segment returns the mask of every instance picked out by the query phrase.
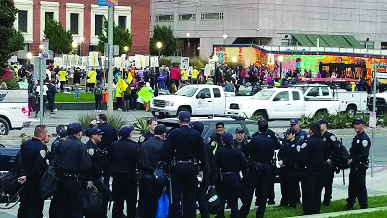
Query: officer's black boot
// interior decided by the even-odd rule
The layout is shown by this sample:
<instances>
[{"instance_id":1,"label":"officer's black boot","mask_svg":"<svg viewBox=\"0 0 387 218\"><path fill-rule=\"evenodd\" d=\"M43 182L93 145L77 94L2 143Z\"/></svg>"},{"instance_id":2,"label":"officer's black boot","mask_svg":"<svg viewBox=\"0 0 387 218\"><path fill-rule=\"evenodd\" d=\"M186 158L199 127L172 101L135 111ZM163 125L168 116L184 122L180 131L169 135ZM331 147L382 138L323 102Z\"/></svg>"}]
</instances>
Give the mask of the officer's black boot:
<instances>
[{"instance_id":1,"label":"officer's black boot","mask_svg":"<svg viewBox=\"0 0 387 218\"><path fill-rule=\"evenodd\" d=\"M330 201L328 200L324 200L322 204L322 206L330 206Z\"/></svg>"},{"instance_id":2,"label":"officer's black boot","mask_svg":"<svg viewBox=\"0 0 387 218\"><path fill-rule=\"evenodd\" d=\"M354 208L353 209L353 204L349 204L349 202L344 208L344 210L353 210Z\"/></svg>"}]
</instances>

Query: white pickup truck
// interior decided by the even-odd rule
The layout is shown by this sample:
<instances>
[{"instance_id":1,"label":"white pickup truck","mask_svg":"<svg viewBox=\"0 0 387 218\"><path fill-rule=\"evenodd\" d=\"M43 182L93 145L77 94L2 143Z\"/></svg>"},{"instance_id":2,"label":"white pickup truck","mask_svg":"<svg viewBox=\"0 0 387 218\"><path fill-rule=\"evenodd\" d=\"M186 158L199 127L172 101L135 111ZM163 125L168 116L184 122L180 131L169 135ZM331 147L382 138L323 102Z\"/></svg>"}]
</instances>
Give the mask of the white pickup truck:
<instances>
[{"instance_id":1,"label":"white pickup truck","mask_svg":"<svg viewBox=\"0 0 387 218\"><path fill-rule=\"evenodd\" d=\"M226 114L248 117L253 115L262 116L267 119L273 120L278 119L284 119L299 118L304 115L310 117L322 113L336 114L338 112L346 112L352 116L356 114L357 111L367 111L367 92L351 92L339 89L335 90L325 85L301 85L288 88L273 88L263 89L250 98L242 98L237 101L230 103L227 109Z\"/></svg>"},{"instance_id":2,"label":"white pickup truck","mask_svg":"<svg viewBox=\"0 0 387 218\"><path fill-rule=\"evenodd\" d=\"M180 89L173 95L161 95L153 98L150 103L150 110L153 115L158 117L175 116L182 111L187 111L191 113L191 115L203 115L220 114L224 114L226 109L226 105L229 105L228 101L234 100L230 97L235 93L225 92L221 86L213 85L187 85Z\"/></svg>"},{"instance_id":3,"label":"white pickup truck","mask_svg":"<svg viewBox=\"0 0 387 218\"><path fill-rule=\"evenodd\" d=\"M21 129L24 127L29 126L31 122L36 122L36 119L29 118L30 112L28 106L28 90L0 90L0 135L7 135L11 129Z\"/></svg>"}]
</instances>

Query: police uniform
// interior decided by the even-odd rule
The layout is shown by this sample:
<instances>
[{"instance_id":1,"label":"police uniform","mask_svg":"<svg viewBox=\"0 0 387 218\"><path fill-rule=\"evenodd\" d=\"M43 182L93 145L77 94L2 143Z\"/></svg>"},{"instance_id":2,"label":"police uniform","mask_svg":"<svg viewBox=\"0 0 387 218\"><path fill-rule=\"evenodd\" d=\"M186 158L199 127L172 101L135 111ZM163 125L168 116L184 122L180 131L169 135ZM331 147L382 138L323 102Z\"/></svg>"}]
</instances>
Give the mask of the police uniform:
<instances>
[{"instance_id":1,"label":"police uniform","mask_svg":"<svg viewBox=\"0 0 387 218\"><path fill-rule=\"evenodd\" d=\"M324 149L325 142L322 140L321 135L313 135L297 149L301 150L300 151L299 160L299 164L300 170L302 174L302 199L303 215L318 214L320 211L321 199L321 195L323 183L323 174L326 154L325 153L325 147Z\"/></svg>"},{"instance_id":2,"label":"police uniform","mask_svg":"<svg viewBox=\"0 0 387 218\"><path fill-rule=\"evenodd\" d=\"M233 139L233 146L232 144L233 148L234 148L238 150L242 151L244 146L247 145L248 142L247 139L243 139L242 141L238 141L237 139Z\"/></svg>"},{"instance_id":3,"label":"police uniform","mask_svg":"<svg viewBox=\"0 0 387 218\"><path fill-rule=\"evenodd\" d=\"M47 156L47 151L46 147L40 140L36 138L32 138L21 145L20 153L22 160L22 175L26 176L26 181L23 186L23 189L20 194L20 206L18 212L18 217L43 217L42 210L43 212L44 200L40 196L38 186L39 188L39 183L47 166L46 162Z\"/></svg>"},{"instance_id":4,"label":"police uniform","mask_svg":"<svg viewBox=\"0 0 387 218\"><path fill-rule=\"evenodd\" d=\"M223 146L223 143L221 139L222 136L216 133L214 133L214 134L210 136L209 144L212 148L214 152L215 153L217 149Z\"/></svg>"},{"instance_id":5,"label":"police uniform","mask_svg":"<svg viewBox=\"0 0 387 218\"><path fill-rule=\"evenodd\" d=\"M154 137L154 134L149 131L145 132L147 133L142 134L139 138L138 144L140 145L148 140L149 138Z\"/></svg>"},{"instance_id":6,"label":"police uniform","mask_svg":"<svg viewBox=\"0 0 387 218\"><path fill-rule=\"evenodd\" d=\"M300 130L297 134L296 132L296 139L299 144L301 144L307 141L308 137L308 133L305 131L301 129Z\"/></svg>"},{"instance_id":7,"label":"police uniform","mask_svg":"<svg viewBox=\"0 0 387 218\"><path fill-rule=\"evenodd\" d=\"M245 217L249 214L251 202L255 188L258 197L257 202L257 217L263 217L265 212L266 204L267 200L270 177L272 158L274 155L274 150L280 149L269 134L265 132L262 132L252 138L250 142L247 144L243 150L244 155L250 160L250 167L248 179L247 183L246 195L245 193L242 202L243 204L240 210L240 217ZM257 122L260 123L261 121Z\"/></svg>"},{"instance_id":8,"label":"police uniform","mask_svg":"<svg viewBox=\"0 0 387 218\"><path fill-rule=\"evenodd\" d=\"M103 218L106 217L107 213L107 207L109 199L110 199L111 193L110 189L106 186L102 180L102 166L103 168L102 161L102 151L98 148L99 147L90 140L84 145L86 146L87 152L90 156L92 161L92 165L91 172L93 184L103 196L103 202L101 206L102 211L96 211L96 213L92 215L89 216L92 217L99 217ZM104 133L100 131L100 130L96 128L92 128L87 131L88 138L89 137L96 134L102 135Z\"/></svg>"},{"instance_id":9,"label":"police uniform","mask_svg":"<svg viewBox=\"0 0 387 218\"><path fill-rule=\"evenodd\" d=\"M217 150L216 154L215 154L217 166L220 173L220 179L217 183L216 188L221 201L221 207L216 217L224 217L224 207L226 200L228 205L231 209L231 217L239 217L238 204L238 199L240 191L240 182L239 184L240 177L239 172L248 168L248 162L242 152L232 147L229 143L232 143L233 137L231 133L225 133L222 138L225 144L229 144Z\"/></svg>"},{"instance_id":10,"label":"police uniform","mask_svg":"<svg viewBox=\"0 0 387 218\"><path fill-rule=\"evenodd\" d=\"M288 206L295 207L298 202L298 194L297 190L299 190L299 182L298 177L299 175L298 168L296 165L296 163L298 156L297 146L299 146L298 142L295 139L292 141L285 139L284 140L278 154L278 160L283 162L283 166L281 166L280 171L281 194L282 196L280 206ZM290 128L285 132L295 134L295 130L292 128Z\"/></svg>"},{"instance_id":11,"label":"police uniform","mask_svg":"<svg viewBox=\"0 0 387 218\"><path fill-rule=\"evenodd\" d=\"M85 146L80 139L73 135L83 131L79 123L73 123L68 126L69 137L65 141L61 142L53 152L52 162L57 162L60 167L62 176L57 191L50 203L55 205L55 211L53 211L56 217L61 217L65 218L70 217L82 217L83 192L86 185L85 181L91 181L92 177L91 172L92 162Z\"/></svg>"},{"instance_id":12,"label":"police uniform","mask_svg":"<svg viewBox=\"0 0 387 218\"><path fill-rule=\"evenodd\" d=\"M199 162L200 169L204 169L206 162L204 155L204 148L202 139L198 131L192 129L187 125L182 125L182 126L171 131L168 137L165 141L162 148L162 155L165 160L171 161L171 176L173 204L171 205L170 212L170 217L176 218L181 217L180 208L180 203L183 197L184 204L182 208L184 217L196 217L196 204L197 179L198 169L195 163ZM190 119L190 113L183 111L179 113L179 118L180 122L188 123Z\"/></svg>"},{"instance_id":13,"label":"police uniform","mask_svg":"<svg viewBox=\"0 0 387 218\"><path fill-rule=\"evenodd\" d=\"M126 199L127 209L127 217L133 218L136 217L137 189L137 185L135 181L136 166L138 161L138 155L139 145L135 142L128 138L131 133L135 128L132 126L126 126L120 129L118 134L121 138L117 141L113 143L108 151L109 159L111 163L110 171L113 178L112 189L112 195L114 200L112 216L114 218L123 217L124 202Z\"/></svg>"},{"instance_id":14,"label":"police uniform","mask_svg":"<svg viewBox=\"0 0 387 218\"><path fill-rule=\"evenodd\" d=\"M275 203L275 190L274 192L275 179L278 172L276 161L277 159L275 154L272 159L271 168L270 178L269 182L268 197L268 205L274 205ZM281 147L281 143L279 135L272 130L270 129L269 128L266 132L274 142L277 149Z\"/></svg>"},{"instance_id":15,"label":"police uniform","mask_svg":"<svg viewBox=\"0 0 387 218\"><path fill-rule=\"evenodd\" d=\"M352 163L350 165L350 170L348 191L347 206L348 209L352 208L352 207L355 202L356 198L357 198L359 202L360 208L368 208L368 204L366 184L366 171L368 167L369 160L368 159L371 143L370 139L364 130L363 132L357 135L353 139L352 146L350 149L350 159L352 159ZM354 123L362 124L365 121L359 119L355 119Z\"/></svg>"},{"instance_id":16,"label":"police uniform","mask_svg":"<svg viewBox=\"0 0 387 218\"><path fill-rule=\"evenodd\" d=\"M162 139L158 137L152 137L140 146L138 167L141 173L141 177L139 187L139 210L142 217L156 217L158 201L161 196L163 192L163 186L158 183L155 178L154 172L158 164L161 160L161 151L163 143ZM166 129L164 125L158 125L155 129L156 135L161 135L165 133Z\"/></svg>"}]
</instances>

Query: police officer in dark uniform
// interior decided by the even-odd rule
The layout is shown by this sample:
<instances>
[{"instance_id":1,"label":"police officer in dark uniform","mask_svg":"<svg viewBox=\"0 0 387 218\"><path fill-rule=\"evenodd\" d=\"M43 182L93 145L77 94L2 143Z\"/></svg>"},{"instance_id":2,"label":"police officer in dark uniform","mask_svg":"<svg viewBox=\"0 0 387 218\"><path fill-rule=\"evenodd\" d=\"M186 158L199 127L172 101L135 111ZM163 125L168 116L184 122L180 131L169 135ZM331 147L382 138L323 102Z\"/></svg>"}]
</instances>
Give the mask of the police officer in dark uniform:
<instances>
[{"instance_id":1,"label":"police officer in dark uniform","mask_svg":"<svg viewBox=\"0 0 387 218\"><path fill-rule=\"evenodd\" d=\"M114 142L118 140L117 135L117 130L115 129L107 123L107 116L104 114L99 114L96 120L92 121L91 125L89 125L89 128L95 127L99 129L103 132L101 142L97 144L98 148L102 151L103 155L102 156L102 162L103 166L102 170L102 174L104 178L104 182L107 187L110 188L110 183L109 185L110 178L109 167L110 169L110 164L108 160L108 156L107 152L109 149L110 145Z\"/></svg>"},{"instance_id":2,"label":"police officer in dark uniform","mask_svg":"<svg viewBox=\"0 0 387 218\"><path fill-rule=\"evenodd\" d=\"M45 145L49 140L49 135L47 130L44 125L36 125L34 132L34 137L28 140L21 145L20 154L22 161L22 176L18 178L18 182L23 185L23 189L20 194L20 206L18 212L18 217L22 218L27 217L43 217L42 210L43 212L44 200L40 196L38 186L39 188L39 183L47 166L46 160L47 158L47 149Z\"/></svg>"},{"instance_id":3,"label":"police officer in dark uniform","mask_svg":"<svg viewBox=\"0 0 387 218\"><path fill-rule=\"evenodd\" d=\"M162 155L165 160L171 161L171 176L173 204L171 205L170 216L176 218L181 217L180 208L180 204L183 200L182 209L184 217L196 217L196 207L197 181L198 172L197 163L198 163L201 169L205 169L206 161L204 154L204 147L202 139L199 132L189 127L190 117L190 113L185 111L179 112L179 119L180 127L171 131L168 137L165 141L162 148ZM203 177L203 172L199 171L199 177Z\"/></svg>"},{"instance_id":4,"label":"police officer in dark uniform","mask_svg":"<svg viewBox=\"0 0 387 218\"><path fill-rule=\"evenodd\" d=\"M233 141L233 147L241 151L242 151L244 146L247 145L248 142L246 138L245 137L245 132L243 127L237 127L235 133L235 139Z\"/></svg>"},{"instance_id":5,"label":"police officer in dark uniform","mask_svg":"<svg viewBox=\"0 0 387 218\"><path fill-rule=\"evenodd\" d=\"M108 152L111 163L110 171L113 178L112 189L112 195L114 200L112 216L114 218L119 218L123 217L124 202L126 199L127 209L127 217L134 218L136 217L137 189L137 185L135 179L136 167L138 160L139 145L131 139L134 130L134 126L123 126L118 133L120 139L112 144Z\"/></svg>"},{"instance_id":6,"label":"police officer in dark uniform","mask_svg":"<svg viewBox=\"0 0 387 218\"><path fill-rule=\"evenodd\" d=\"M68 133L66 129L62 130L58 133L58 134L57 138L52 142L51 147L51 151L52 153L54 149L55 151L55 149L60 142L65 140L68 135Z\"/></svg>"},{"instance_id":7,"label":"police officer in dark uniform","mask_svg":"<svg viewBox=\"0 0 387 218\"><path fill-rule=\"evenodd\" d=\"M92 162L92 166L91 170L93 185L98 189L99 193L103 193L103 203L101 206L102 211L95 211L95 214L89 216L92 217L98 217L105 218L107 214L107 205L111 195L110 189L103 183L102 168L102 152L97 145L101 140L103 132L99 129L95 128L87 129L86 135L89 137L89 141L85 144L87 151L91 158Z\"/></svg>"},{"instance_id":8,"label":"police officer in dark uniform","mask_svg":"<svg viewBox=\"0 0 387 218\"><path fill-rule=\"evenodd\" d=\"M224 207L226 200L228 205L231 209L231 217L239 217L238 204L238 199L240 191L240 183L239 185L240 177L239 172L248 168L248 162L242 152L234 148L233 147L233 137L231 133L225 133L221 138L224 146L218 149L215 155L216 159L217 166L220 173L220 181L219 178L216 187L222 205L216 217L223 218L224 216Z\"/></svg>"},{"instance_id":9,"label":"police officer in dark uniform","mask_svg":"<svg viewBox=\"0 0 387 218\"><path fill-rule=\"evenodd\" d=\"M208 205L207 192L209 188L210 187L214 187L216 181L218 176L218 172L216 164L215 155L214 157L213 151L210 145L206 143L204 139L203 140L204 150L204 154L206 161L205 168L204 166L203 173L203 178L198 189L197 194L197 200L199 204L199 208L201 217L204 218L210 218ZM200 134L204 131L204 126L202 122L196 121L191 124L191 128L197 130Z\"/></svg>"},{"instance_id":10,"label":"police officer in dark uniform","mask_svg":"<svg viewBox=\"0 0 387 218\"><path fill-rule=\"evenodd\" d=\"M141 174L141 178L139 186L139 210L142 217L156 217L156 214L158 205L158 201L161 196L163 192L163 186L158 183L155 178L154 172L158 164L161 160L161 151L166 131L166 127L163 124L155 126L157 127L153 130L155 135L145 142L140 146L139 155L138 167Z\"/></svg>"},{"instance_id":11,"label":"police officer in dark uniform","mask_svg":"<svg viewBox=\"0 0 387 218\"><path fill-rule=\"evenodd\" d=\"M65 218L70 217L82 217L83 193L85 186L86 188L85 178L90 189L93 185L91 172L92 162L84 143L83 145L81 139L83 135L83 129L79 123L70 123L67 130L69 135L67 139L59 144L52 154L51 163L60 167L60 171L62 175L57 191L53 198L51 203L55 205L55 211L53 211L56 217L61 217Z\"/></svg>"},{"instance_id":12,"label":"police officer in dark uniform","mask_svg":"<svg viewBox=\"0 0 387 218\"><path fill-rule=\"evenodd\" d=\"M300 144L304 143L307 139L308 135L306 131L304 131L300 128L299 121L298 119L291 119L290 122L290 127L294 128L296 131L296 139Z\"/></svg>"},{"instance_id":13,"label":"police officer in dark uniform","mask_svg":"<svg viewBox=\"0 0 387 218\"><path fill-rule=\"evenodd\" d=\"M210 141L209 143L214 151L214 154L218 148L223 146L221 138L225 133L225 129L224 124L223 122L217 122L216 125L216 132L211 136L210 137Z\"/></svg>"},{"instance_id":14,"label":"police officer in dark uniform","mask_svg":"<svg viewBox=\"0 0 387 218\"><path fill-rule=\"evenodd\" d=\"M339 150L340 146L336 137L334 134L327 131L327 123L326 121L321 119L322 120L317 121L317 124L319 124L321 128L321 134L323 139L326 143L326 147L328 155L328 159L325 160L325 163L323 179L323 187L325 187L324 200L322 204L322 205L327 206L329 206L331 201L332 195L332 187L334 175L336 171L336 167L334 165L333 161L337 159L339 154Z\"/></svg>"},{"instance_id":15,"label":"police officer in dark uniform","mask_svg":"<svg viewBox=\"0 0 387 218\"><path fill-rule=\"evenodd\" d=\"M256 189L258 205L256 215L258 217L263 217L265 212L266 205L267 199L271 168L272 157L274 156L274 150L279 149L278 145L274 141L267 132L268 128L268 123L265 119L258 120L258 126L260 133L252 138L250 142L247 144L243 150L243 152L248 159L249 159L250 165L247 188L246 193L242 202L243 204L240 210L240 217L246 217L249 213L250 208L254 191Z\"/></svg>"},{"instance_id":16,"label":"police officer in dark uniform","mask_svg":"<svg viewBox=\"0 0 387 218\"><path fill-rule=\"evenodd\" d=\"M276 175L279 174L277 167L276 160L277 162L276 152L272 158L271 169L269 184L268 195L268 205L274 205L275 203L275 194L274 187L275 183ZM281 147L281 143L279 135L272 130L270 129L269 128L266 132L274 142L276 146L276 148L280 148Z\"/></svg>"},{"instance_id":17,"label":"police officer in dark uniform","mask_svg":"<svg viewBox=\"0 0 387 218\"><path fill-rule=\"evenodd\" d=\"M303 215L318 214L320 211L321 199L321 195L323 183L323 173L324 169L325 161L327 154L325 147L325 143L321 137L321 128L319 124L315 123L311 125L309 132L310 137L308 138L307 142L305 142L299 147L300 153L298 162L302 176L302 199Z\"/></svg>"},{"instance_id":18,"label":"police officer in dark uniform","mask_svg":"<svg viewBox=\"0 0 387 218\"><path fill-rule=\"evenodd\" d=\"M299 145L295 138L296 132L295 128L288 128L285 133L286 137L283 142L278 154L278 163L280 166L280 172L281 194L282 196L280 206L290 206L295 208L298 201L297 194L297 189L299 189L299 184L298 175L299 177L298 168L296 163L298 156L297 146Z\"/></svg>"},{"instance_id":19,"label":"police officer in dark uniform","mask_svg":"<svg viewBox=\"0 0 387 218\"><path fill-rule=\"evenodd\" d=\"M368 208L368 202L366 184L366 171L368 167L369 160L368 159L371 143L370 139L364 130L364 121L361 119L355 119L353 122L354 129L357 134L353 139L352 146L350 149L350 159L347 163L350 165L350 169L348 193L347 204L344 209L352 209L357 197L361 209L365 209Z\"/></svg>"},{"instance_id":20,"label":"police officer in dark uniform","mask_svg":"<svg viewBox=\"0 0 387 218\"><path fill-rule=\"evenodd\" d=\"M140 145L146 141L150 138L154 136L154 130L155 128L158 124L157 120L152 118L147 120L148 130L146 133L142 134L139 138L138 144Z\"/></svg>"}]
</instances>

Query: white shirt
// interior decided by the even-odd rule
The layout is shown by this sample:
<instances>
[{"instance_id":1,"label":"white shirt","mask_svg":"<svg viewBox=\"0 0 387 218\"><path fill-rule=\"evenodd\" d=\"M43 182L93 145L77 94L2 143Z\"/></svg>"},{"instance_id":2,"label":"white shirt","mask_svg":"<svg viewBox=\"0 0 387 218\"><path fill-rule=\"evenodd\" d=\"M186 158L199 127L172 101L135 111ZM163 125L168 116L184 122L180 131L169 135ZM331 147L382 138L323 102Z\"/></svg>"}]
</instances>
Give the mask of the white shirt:
<instances>
[{"instance_id":1,"label":"white shirt","mask_svg":"<svg viewBox=\"0 0 387 218\"><path fill-rule=\"evenodd\" d=\"M43 88L43 95L46 96L47 94L48 89L47 85L44 85ZM39 84L36 88L36 92L37 92L39 96L40 94L40 87Z\"/></svg>"}]
</instances>

